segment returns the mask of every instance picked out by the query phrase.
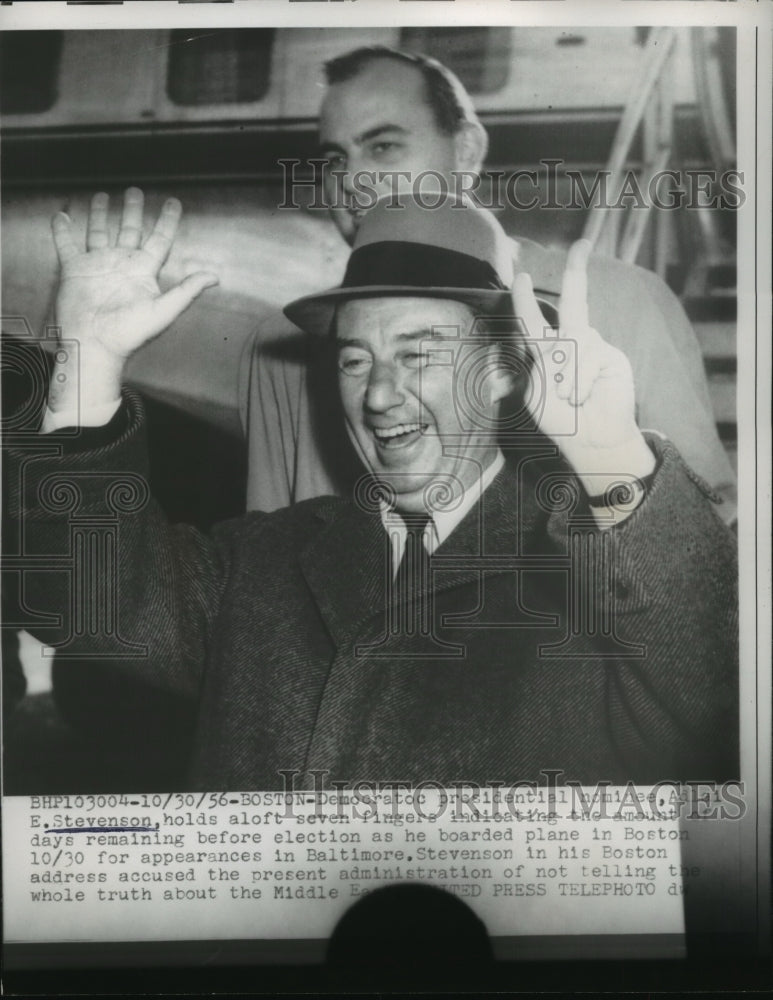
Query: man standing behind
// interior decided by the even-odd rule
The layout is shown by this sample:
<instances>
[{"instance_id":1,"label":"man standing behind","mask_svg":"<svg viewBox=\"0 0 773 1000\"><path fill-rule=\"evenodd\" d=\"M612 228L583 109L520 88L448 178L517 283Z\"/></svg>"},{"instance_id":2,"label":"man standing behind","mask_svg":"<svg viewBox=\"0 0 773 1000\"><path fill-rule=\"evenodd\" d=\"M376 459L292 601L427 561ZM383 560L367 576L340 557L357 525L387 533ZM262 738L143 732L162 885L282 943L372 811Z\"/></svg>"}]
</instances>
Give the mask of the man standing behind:
<instances>
[{"instance_id":1,"label":"man standing behind","mask_svg":"<svg viewBox=\"0 0 773 1000\"><path fill-rule=\"evenodd\" d=\"M332 220L347 243L352 243L364 213L357 203L357 177L376 193L390 194L396 189L410 190L414 179L430 170L445 176L453 192L453 171L478 173L486 156L488 140L468 94L453 73L433 59L376 46L355 50L333 59L325 67L328 89L320 110L320 148L326 161L325 192ZM639 426L659 432L674 442L687 462L725 501L718 511L728 523L735 517L735 476L716 432L699 346L694 333L675 296L652 272L593 256L588 262L588 303L591 322L606 340L626 353L633 369ZM271 329L262 328L251 362L246 395L240 406L249 449L247 509L271 510L320 495L346 493L355 465L342 450L331 448L335 391L315 364L318 345L293 335L293 329L281 320ZM561 251L547 250L530 240L514 240L512 250L517 268L530 274L539 298L557 303L567 256Z\"/></svg>"}]
</instances>

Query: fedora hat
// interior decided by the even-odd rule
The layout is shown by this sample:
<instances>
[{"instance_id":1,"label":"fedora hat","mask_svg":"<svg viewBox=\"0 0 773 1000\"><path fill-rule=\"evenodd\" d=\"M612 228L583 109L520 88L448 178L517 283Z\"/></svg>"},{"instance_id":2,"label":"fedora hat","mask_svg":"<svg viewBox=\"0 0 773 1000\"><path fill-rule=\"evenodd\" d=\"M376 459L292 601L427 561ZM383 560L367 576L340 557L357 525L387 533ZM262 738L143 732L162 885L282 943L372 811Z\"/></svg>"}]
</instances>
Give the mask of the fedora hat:
<instances>
[{"instance_id":1,"label":"fedora hat","mask_svg":"<svg viewBox=\"0 0 773 1000\"><path fill-rule=\"evenodd\" d=\"M512 315L511 288L513 267L511 243L500 225L490 212L471 203L447 196L431 208L414 197L402 195L383 197L365 214L359 227L342 284L338 287L293 301L284 308L285 316L308 333L327 335L331 330L336 307L343 302L357 298L396 296L453 299L470 305L477 314Z\"/></svg>"}]
</instances>

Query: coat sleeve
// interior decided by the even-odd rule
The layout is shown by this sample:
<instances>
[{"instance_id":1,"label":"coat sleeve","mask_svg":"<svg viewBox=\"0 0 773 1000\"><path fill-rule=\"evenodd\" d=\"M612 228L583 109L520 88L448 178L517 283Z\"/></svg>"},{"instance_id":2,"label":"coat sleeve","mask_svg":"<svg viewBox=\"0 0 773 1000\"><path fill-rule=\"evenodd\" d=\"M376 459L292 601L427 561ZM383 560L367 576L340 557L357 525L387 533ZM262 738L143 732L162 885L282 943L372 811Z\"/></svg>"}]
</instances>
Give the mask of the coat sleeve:
<instances>
[{"instance_id":1,"label":"coat sleeve","mask_svg":"<svg viewBox=\"0 0 773 1000\"><path fill-rule=\"evenodd\" d=\"M706 480L723 501L717 512L726 523L734 522L737 508L736 477L728 456L718 436L700 348L696 335L680 303L667 286L653 272L596 257L589 269L589 301L591 320L604 338L624 352L630 361L634 377L639 426L665 435L675 445L687 464Z\"/></svg>"},{"instance_id":2,"label":"coat sleeve","mask_svg":"<svg viewBox=\"0 0 773 1000\"><path fill-rule=\"evenodd\" d=\"M25 628L40 641L57 649L57 656L114 660L143 678L187 696L197 693L230 562L230 531L227 522L208 537L186 525L170 525L150 494L144 420L139 396L127 390L125 395L124 426L117 439L84 449L76 428L49 435L18 435L8 453L7 481L12 529L6 542L6 557L14 568Z\"/></svg>"},{"instance_id":3,"label":"coat sleeve","mask_svg":"<svg viewBox=\"0 0 773 1000\"><path fill-rule=\"evenodd\" d=\"M653 775L674 780L727 780L738 777L739 737L737 566L735 536L716 514L710 488L683 462L673 444L648 437L661 462L644 503L623 523L604 531L576 523L560 514L552 514L549 529L555 543L565 546L574 532L574 581L590 590L595 607L574 634L577 654L594 643L604 657L606 716L604 723L627 780L648 781Z\"/></svg>"}]
</instances>

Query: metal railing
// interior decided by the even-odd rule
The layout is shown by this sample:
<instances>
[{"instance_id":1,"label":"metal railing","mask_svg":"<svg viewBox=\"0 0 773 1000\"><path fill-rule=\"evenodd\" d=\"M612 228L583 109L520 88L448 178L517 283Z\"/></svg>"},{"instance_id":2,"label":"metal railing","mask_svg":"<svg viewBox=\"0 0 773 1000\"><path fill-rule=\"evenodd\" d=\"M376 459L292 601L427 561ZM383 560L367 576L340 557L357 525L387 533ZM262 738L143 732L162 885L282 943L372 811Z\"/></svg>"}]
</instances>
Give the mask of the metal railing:
<instances>
[{"instance_id":1,"label":"metal railing","mask_svg":"<svg viewBox=\"0 0 773 1000\"><path fill-rule=\"evenodd\" d=\"M620 198L625 184L630 151L639 127L643 125L643 166L639 186L643 190L647 189L652 178L666 167L672 155L674 110L673 99L673 67L671 57L677 37L676 29L661 27L652 31L646 43L641 70L632 87L631 94L618 127L606 167L607 197L603 203L590 211L583 234L598 252L633 263L637 258L651 214L652 206L627 213L624 227L620 211L610 209ZM668 212L655 214L655 270L661 277L665 275L668 241Z\"/></svg>"}]
</instances>

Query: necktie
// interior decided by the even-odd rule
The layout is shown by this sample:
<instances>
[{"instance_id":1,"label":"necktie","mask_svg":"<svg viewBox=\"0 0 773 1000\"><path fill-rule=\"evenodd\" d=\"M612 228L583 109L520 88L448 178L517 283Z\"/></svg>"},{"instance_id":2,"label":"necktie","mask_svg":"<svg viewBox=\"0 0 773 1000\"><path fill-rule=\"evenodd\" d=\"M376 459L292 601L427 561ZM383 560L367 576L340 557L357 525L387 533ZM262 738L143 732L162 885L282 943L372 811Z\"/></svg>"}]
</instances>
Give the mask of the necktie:
<instances>
[{"instance_id":1,"label":"necktie","mask_svg":"<svg viewBox=\"0 0 773 1000\"><path fill-rule=\"evenodd\" d=\"M431 516L425 513L411 514L401 514L405 523L407 533L403 555L393 582L395 599L398 609L398 619L400 630L405 634L413 634L426 629L429 619L427 612L429 577L429 555L424 544L424 531Z\"/></svg>"}]
</instances>

